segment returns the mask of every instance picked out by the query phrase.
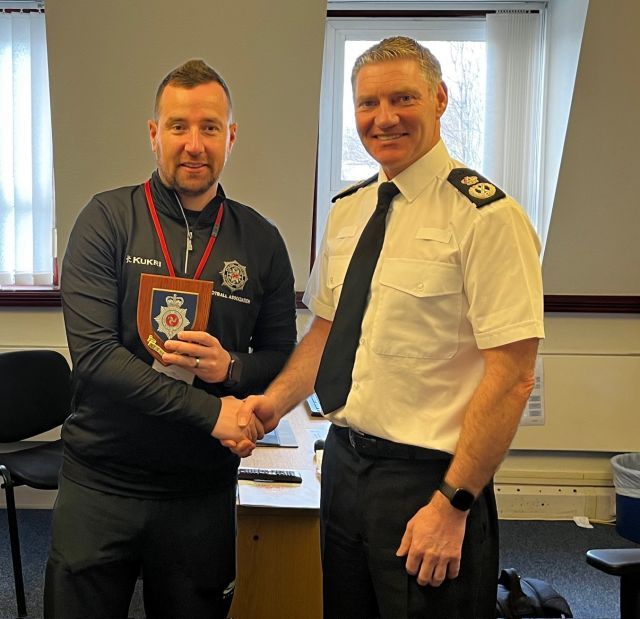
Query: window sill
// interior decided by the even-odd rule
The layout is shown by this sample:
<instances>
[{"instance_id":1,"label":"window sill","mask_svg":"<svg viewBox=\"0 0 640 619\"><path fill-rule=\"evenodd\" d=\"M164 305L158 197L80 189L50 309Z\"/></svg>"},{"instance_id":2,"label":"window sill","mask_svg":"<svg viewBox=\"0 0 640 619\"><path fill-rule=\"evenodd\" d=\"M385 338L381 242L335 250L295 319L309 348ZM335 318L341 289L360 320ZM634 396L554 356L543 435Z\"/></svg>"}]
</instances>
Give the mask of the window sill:
<instances>
[{"instance_id":1,"label":"window sill","mask_svg":"<svg viewBox=\"0 0 640 619\"><path fill-rule=\"evenodd\" d=\"M545 312L606 313L627 313L636 314L640 313L640 296L606 296L584 295L545 295ZM61 307L61 294L58 287L0 287L0 307ZM298 310L307 308L302 302L302 292L296 292L296 303Z\"/></svg>"},{"instance_id":2,"label":"window sill","mask_svg":"<svg viewBox=\"0 0 640 619\"><path fill-rule=\"evenodd\" d=\"M59 287L49 286L4 286L0 288L0 307L61 307L61 295Z\"/></svg>"},{"instance_id":3,"label":"window sill","mask_svg":"<svg viewBox=\"0 0 640 619\"><path fill-rule=\"evenodd\" d=\"M633 296L621 295L617 296L589 295L544 295L544 310L547 314L551 312L566 313L611 313L615 314L624 313L636 314L640 313L640 296ZM302 292L296 292L296 303L298 310L307 308L302 302Z\"/></svg>"}]
</instances>

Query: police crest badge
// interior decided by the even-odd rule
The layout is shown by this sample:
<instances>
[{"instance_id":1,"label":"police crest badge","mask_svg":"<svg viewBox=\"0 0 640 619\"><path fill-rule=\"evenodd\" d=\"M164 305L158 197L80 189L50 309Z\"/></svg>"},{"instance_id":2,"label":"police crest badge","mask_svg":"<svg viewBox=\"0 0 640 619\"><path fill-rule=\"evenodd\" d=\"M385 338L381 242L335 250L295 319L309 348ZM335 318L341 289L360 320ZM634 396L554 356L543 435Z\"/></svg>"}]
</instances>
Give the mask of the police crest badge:
<instances>
[{"instance_id":1,"label":"police crest badge","mask_svg":"<svg viewBox=\"0 0 640 619\"><path fill-rule=\"evenodd\" d=\"M232 293L243 289L248 279L246 266L240 264L236 259L232 261L224 261L224 267L220 272L223 281L223 285L228 288Z\"/></svg>"},{"instance_id":2,"label":"police crest badge","mask_svg":"<svg viewBox=\"0 0 640 619\"><path fill-rule=\"evenodd\" d=\"M211 281L196 280L142 273L140 279L137 316L138 332L143 343L153 357L162 363L162 356L165 351L163 343L170 339L176 338L178 333L185 330L205 330L208 322L213 285Z\"/></svg>"}]
</instances>

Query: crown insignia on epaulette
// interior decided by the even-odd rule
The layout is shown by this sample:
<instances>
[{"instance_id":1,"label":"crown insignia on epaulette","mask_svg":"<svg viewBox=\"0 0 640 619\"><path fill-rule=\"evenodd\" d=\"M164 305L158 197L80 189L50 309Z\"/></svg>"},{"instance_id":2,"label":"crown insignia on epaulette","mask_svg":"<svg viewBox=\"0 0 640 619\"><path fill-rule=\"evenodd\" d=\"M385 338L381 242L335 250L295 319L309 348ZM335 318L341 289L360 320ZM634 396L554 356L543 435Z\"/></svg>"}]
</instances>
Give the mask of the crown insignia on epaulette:
<instances>
[{"instance_id":1,"label":"crown insignia on epaulette","mask_svg":"<svg viewBox=\"0 0 640 619\"><path fill-rule=\"evenodd\" d=\"M451 171L447 179L453 186L470 200L479 208L505 197L505 193L493 184L473 170L465 168L456 168Z\"/></svg>"}]
</instances>

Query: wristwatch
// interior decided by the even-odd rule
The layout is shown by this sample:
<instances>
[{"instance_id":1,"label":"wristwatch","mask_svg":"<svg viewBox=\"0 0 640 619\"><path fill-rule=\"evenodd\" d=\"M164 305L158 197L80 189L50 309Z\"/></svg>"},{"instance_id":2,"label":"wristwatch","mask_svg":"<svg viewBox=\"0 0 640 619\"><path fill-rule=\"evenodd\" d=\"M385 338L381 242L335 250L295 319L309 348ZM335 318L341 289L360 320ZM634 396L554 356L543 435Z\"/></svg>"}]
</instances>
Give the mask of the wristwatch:
<instances>
[{"instance_id":1,"label":"wristwatch","mask_svg":"<svg viewBox=\"0 0 640 619\"><path fill-rule=\"evenodd\" d=\"M453 507L461 511L466 511L470 509L475 499L474 495L469 491L463 488L454 488L443 480L438 489L450 502Z\"/></svg>"},{"instance_id":2,"label":"wristwatch","mask_svg":"<svg viewBox=\"0 0 640 619\"><path fill-rule=\"evenodd\" d=\"M227 387L231 387L237 385L240 381L242 370L242 362L234 353L230 353L230 362L228 367L227 376L224 382L223 381L223 386Z\"/></svg>"}]
</instances>

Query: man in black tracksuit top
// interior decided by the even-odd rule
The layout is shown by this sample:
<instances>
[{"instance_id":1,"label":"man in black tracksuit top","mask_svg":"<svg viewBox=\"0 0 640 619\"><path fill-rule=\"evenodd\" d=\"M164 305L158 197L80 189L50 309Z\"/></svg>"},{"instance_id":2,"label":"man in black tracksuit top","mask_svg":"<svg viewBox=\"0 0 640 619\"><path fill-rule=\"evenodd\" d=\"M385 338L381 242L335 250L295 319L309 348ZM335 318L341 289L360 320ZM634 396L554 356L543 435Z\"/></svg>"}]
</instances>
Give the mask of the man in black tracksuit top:
<instances>
[{"instance_id":1,"label":"man in black tracksuit top","mask_svg":"<svg viewBox=\"0 0 640 619\"><path fill-rule=\"evenodd\" d=\"M201 61L189 61L168 75L157 90L155 118L149 124L151 141L159 166L148 183L149 199L142 184L97 194L78 216L64 259L62 281L64 317L73 364L74 395L72 411L63 428L65 452L45 584L45 617L126 617L137 577L142 568L145 608L148 617L226 617L232 599L235 574L235 494L238 458L218 440L231 439L250 450L262 427L254 420L245 428L237 426L236 411L241 398L263 390L282 367L295 344L295 301L293 276L285 245L277 229L253 209L227 198L217 181L236 137L228 89L218 74ZM170 262L178 276L213 281L213 296L206 332L187 331L165 345L171 351L162 358L183 377L167 376L142 343L137 328L138 295L141 273L169 275Z\"/></svg>"}]
</instances>

